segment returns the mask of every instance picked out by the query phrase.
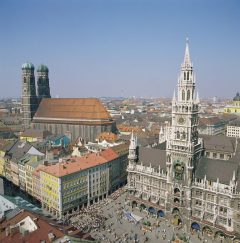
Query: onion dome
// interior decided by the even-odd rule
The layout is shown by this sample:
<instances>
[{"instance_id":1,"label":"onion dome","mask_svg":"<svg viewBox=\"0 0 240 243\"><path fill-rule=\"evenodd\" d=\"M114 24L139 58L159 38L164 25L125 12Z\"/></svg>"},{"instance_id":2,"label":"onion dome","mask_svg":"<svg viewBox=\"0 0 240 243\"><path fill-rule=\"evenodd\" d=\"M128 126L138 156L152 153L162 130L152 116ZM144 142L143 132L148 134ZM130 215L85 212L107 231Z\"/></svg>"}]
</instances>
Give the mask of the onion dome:
<instances>
[{"instance_id":1,"label":"onion dome","mask_svg":"<svg viewBox=\"0 0 240 243\"><path fill-rule=\"evenodd\" d=\"M22 66L22 70L25 70L23 69L28 70L34 70L34 65L32 63L28 62L24 63Z\"/></svg>"},{"instance_id":2,"label":"onion dome","mask_svg":"<svg viewBox=\"0 0 240 243\"><path fill-rule=\"evenodd\" d=\"M42 64L37 68L37 72L48 72L49 70L47 66Z\"/></svg>"},{"instance_id":3,"label":"onion dome","mask_svg":"<svg viewBox=\"0 0 240 243\"><path fill-rule=\"evenodd\" d=\"M240 101L240 97L239 92L237 92L235 98L234 96L233 101Z\"/></svg>"}]
</instances>

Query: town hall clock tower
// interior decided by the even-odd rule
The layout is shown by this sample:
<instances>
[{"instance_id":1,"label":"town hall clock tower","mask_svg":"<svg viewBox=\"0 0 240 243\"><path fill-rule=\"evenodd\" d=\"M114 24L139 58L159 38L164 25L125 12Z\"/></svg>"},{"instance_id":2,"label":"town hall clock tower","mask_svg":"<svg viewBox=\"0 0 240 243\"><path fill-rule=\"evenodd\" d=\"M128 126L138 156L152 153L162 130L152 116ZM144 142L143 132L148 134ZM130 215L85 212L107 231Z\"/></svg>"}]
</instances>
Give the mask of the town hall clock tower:
<instances>
[{"instance_id":1,"label":"town hall clock tower","mask_svg":"<svg viewBox=\"0 0 240 243\"><path fill-rule=\"evenodd\" d=\"M188 41L187 39L184 60L181 66L180 74L178 80L178 89L177 96L174 91L172 103L172 125L169 132L170 134L167 140L167 177L168 191L167 207L170 212L181 214L182 219L191 217L191 187L195 168L201 155L202 147L202 143L198 136L198 128L199 98L195 88L195 78L192 65L190 58Z\"/></svg>"}]
</instances>

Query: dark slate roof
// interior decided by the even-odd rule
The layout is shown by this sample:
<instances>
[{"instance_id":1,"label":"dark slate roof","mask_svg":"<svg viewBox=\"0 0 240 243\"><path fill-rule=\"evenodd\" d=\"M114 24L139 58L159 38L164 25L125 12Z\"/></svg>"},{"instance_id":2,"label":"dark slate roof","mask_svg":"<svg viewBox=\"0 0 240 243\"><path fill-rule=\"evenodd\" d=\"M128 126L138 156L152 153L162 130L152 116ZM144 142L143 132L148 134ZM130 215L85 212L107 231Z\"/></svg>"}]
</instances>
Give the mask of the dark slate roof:
<instances>
[{"instance_id":1,"label":"dark slate roof","mask_svg":"<svg viewBox=\"0 0 240 243\"><path fill-rule=\"evenodd\" d=\"M20 135L23 137L28 137L43 138L43 139L52 134L51 133L51 132L45 130L37 129L27 129Z\"/></svg>"},{"instance_id":2,"label":"dark slate roof","mask_svg":"<svg viewBox=\"0 0 240 243\"><path fill-rule=\"evenodd\" d=\"M141 147L139 147L138 156L138 163L141 163L145 166L149 166L151 163L151 166L157 169L159 169L159 164L161 168L162 169L166 170L166 151L155 148Z\"/></svg>"},{"instance_id":3,"label":"dark slate roof","mask_svg":"<svg viewBox=\"0 0 240 243\"><path fill-rule=\"evenodd\" d=\"M29 142L17 140L14 145L10 148L11 149L7 151L6 155L12 158L12 159L16 159L17 160L21 158L29 151L32 146Z\"/></svg>"},{"instance_id":4,"label":"dark slate roof","mask_svg":"<svg viewBox=\"0 0 240 243\"><path fill-rule=\"evenodd\" d=\"M0 131L0 139L15 139L18 137L11 131Z\"/></svg>"},{"instance_id":5,"label":"dark slate roof","mask_svg":"<svg viewBox=\"0 0 240 243\"><path fill-rule=\"evenodd\" d=\"M158 146L153 147L161 150L166 150L166 140L165 142L158 144L156 145Z\"/></svg>"},{"instance_id":6,"label":"dark slate roof","mask_svg":"<svg viewBox=\"0 0 240 243\"><path fill-rule=\"evenodd\" d=\"M199 136L202 137L204 142L204 148L207 150L213 150L217 151L228 152L233 153L235 150L235 141L236 139L231 137L227 137L223 135L214 135L216 136L210 135L203 135Z\"/></svg>"},{"instance_id":7,"label":"dark slate roof","mask_svg":"<svg viewBox=\"0 0 240 243\"><path fill-rule=\"evenodd\" d=\"M234 161L224 160L219 160L202 157L199 162L196 169L195 173L195 177L201 179L203 179L206 174L206 179L212 181L217 181L217 178L219 178L219 182L223 184L229 184L230 180L232 179L234 170L235 170L236 175L237 175L239 164L238 166L238 162Z\"/></svg>"},{"instance_id":8,"label":"dark slate roof","mask_svg":"<svg viewBox=\"0 0 240 243\"><path fill-rule=\"evenodd\" d=\"M139 146L144 146L142 147L152 145L158 142L158 138L145 136L137 136L137 142ZM126 141L130 141L131 135L131 134L129 135L122 135L120 136L120 140Z\"/></svg>"}]
</instances>

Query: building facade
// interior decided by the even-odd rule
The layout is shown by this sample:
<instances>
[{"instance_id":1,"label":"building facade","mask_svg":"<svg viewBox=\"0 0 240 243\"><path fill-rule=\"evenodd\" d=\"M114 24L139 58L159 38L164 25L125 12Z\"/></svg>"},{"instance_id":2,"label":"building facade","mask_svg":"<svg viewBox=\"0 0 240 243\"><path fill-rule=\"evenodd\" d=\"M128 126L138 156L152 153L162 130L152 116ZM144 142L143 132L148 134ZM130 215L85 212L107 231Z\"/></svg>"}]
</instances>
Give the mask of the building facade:
<instances>
[{"instance_id":1,"label":"building facade","mask_svg":"<svg viewBox=\"0 0 240 243\"><path fill-rule=\"evenodd\" d=\"M237 115L239 115L240 113L240 96L238 92L237 93L236 95L230 103L225 106L224 111L226 113L231 113Z\"/></svg>"},{"instance_id":2,"label":"building facade","mask_svg":"<svg viewBox=\"0 0 240 243\"><path fill-rule=\"evenodd\" d=\"M49 82L49 78L48 75L49 71L48 67L42 64L42 65L39 66L37 70L37 78L38 96L39 102L40 102L42 98L51 98Z\"/></svg>"},{"instance_id":3,"label":"building facade","mask_svg":"<svg viewBox=\"0 0 240 243\"><path fill-rule=\"evenodd\" d=\"M34 65L30 63L24 63L22 66L22 101L23 121L23 127L25 128L29 128L31 123L31 121L37 109L38 105L38 99L36 93L35 79L34 70Z\"/></svg>"},{"instance_id":4,"label":"building facade","mask_svg":"<svg viewBox=\"0 0 240 243\"><path fill-rule=\"evenodd\" d=\"M78 210L83 207L93 204L106 197L119 187L125 185L127 177L126 172L126 167L127 163L126 158L125 148L119 147L114 149L110 148L97 153L90 153L82 157L71 157L60 160L57 164L38 167L39 174L34 170L33 182L39 180L41 194L40 199L43 208L56 217L61 218L68 213Z\"/></svg>"},{"instance_id":5,"label":"building facade","mask_svg":"<svg viewBox=\"0 0 240 243\"><path fill-rule=\"evenodd\" d=\"M37 95L36 90L34 71L34 66L30 63L26 63L22 65L22 99L23 121L23 125L24 129L32 128L44 131L48 131L55 135L66 134L73 140L75 140L79 137L83 138L87 141L93 141L103 132L112 132L116 133L116 127L115 123L108 112L100 101L99 99L87 98L68 98L70 99L63 98L51 99L49 80L48 74L49 70L47 66L41 64L37 69Z\"/></svg>"},{"instance_id":6,"label":"building facade","mask_svg":"<svg viewBox=\"0 0 240 243\"><path fill-rule=\"evenodd\" d=\"M166 133L166 143L165 148L160 144L153 148L138 147L136 139L132 133L129 149L128 182L127 187L132 206L136 206L160 217L166 216L174 225L185 225L189 229L200 231L204 234L210 235L216 239L223 237L227 243L231 236L239 236L240 232L240 215L239 211L240 207L240 189L238 185L240 181L238 174L240 149L226 137L222 138L219 136L214 139L210 139L206 136L198 137L199 111L200 101L195 89L195 81L193 67L190 60L188 43L187 42L184 59L178 81L178 91L176 96L174 91L172 103L172 124Z\"/></svg>"},{"instance_id":7,"label":"building facade","mask_svg":"<svg viewBox=\"0 0 240 243\"><path fill-rule=\"evenodd\" d=\"M227 126L227 134L225 134L229 137L231 137L240 138L240 126Z\"/></svg>"}]
</instances>

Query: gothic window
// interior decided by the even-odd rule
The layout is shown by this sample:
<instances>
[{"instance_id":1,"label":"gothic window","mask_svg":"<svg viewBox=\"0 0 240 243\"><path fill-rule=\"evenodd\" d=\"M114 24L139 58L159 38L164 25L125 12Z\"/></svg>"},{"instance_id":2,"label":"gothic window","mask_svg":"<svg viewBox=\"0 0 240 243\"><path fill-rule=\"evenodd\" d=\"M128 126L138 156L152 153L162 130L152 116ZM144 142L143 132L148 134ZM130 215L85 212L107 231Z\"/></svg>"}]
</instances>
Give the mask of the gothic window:
<instances>
[{"instance_id":1,"label":"gothic window","mask_svg":"<svg viewBox=\"0 0 240 243\"><path fill-rule=\"evenodd\" d=\"M186 139L186 134L184 130L182 134L182 139Z\"/></svg>"},{"instance_id":2,"label":"gothic window","mask_svg":"<svg viewBox=\"0 0 240 243\"><path fill-rule=\"evenodd\" d=\"M187 80L189 80L189 72L187 72Z\"/></svg>"},{"instance_id":3,"label":"gothic window","mask_svg":"<svg viewBox=\"0 0 240 243\"><path fill-rule=\"evenodd\" d=\"M180 139L180 133L181 132L177 131L177 139Z\"/></svg>"},{"instance_id":4,"label":"gothic window","mask_svg":"<svg viewBox=\"0 0 240 243\"><path fill-rule=\"evenodd\" d=\"M190 90L188 90L187 93L187 100L191 99L190 98Z\"/></svg>"},{"instance_id":5,"label":"gothic window","mask_svg":"<svg viewBox=\"0 0 240 243\"><path fill-rule=\"evenodd\" d=\"M185 91L183 89L182 94L182 99L184 102L185 98Z\"/></svg>"},{"instance_id":6,"label":"gothic window","mask_svg":"<svg viewBox=\"0 0 240 243\"><path fill-rule=\"evenodd\" d=\"M186 80L186 73L184 71L184 80Z\"/></svg>"}]
</instances>

